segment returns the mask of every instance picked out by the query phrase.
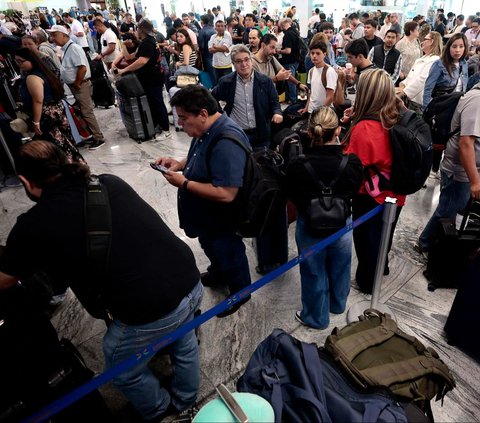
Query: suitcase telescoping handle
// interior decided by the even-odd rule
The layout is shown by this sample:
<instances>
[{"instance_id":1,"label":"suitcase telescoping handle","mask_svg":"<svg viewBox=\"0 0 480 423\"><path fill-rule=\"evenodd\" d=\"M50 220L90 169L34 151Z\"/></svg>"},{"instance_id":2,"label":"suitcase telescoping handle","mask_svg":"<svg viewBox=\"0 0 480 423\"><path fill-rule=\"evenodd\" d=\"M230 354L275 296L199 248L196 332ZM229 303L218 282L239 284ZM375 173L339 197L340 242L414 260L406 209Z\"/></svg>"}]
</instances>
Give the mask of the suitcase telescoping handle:
<instances>
[{"instance_id":1,"label":"suitcase telescoping handle","mask_svg":"<svg viewBox=\"0 0 480 423\"><path fill-rule=\"evenodd\" d=\"M474 201L474 197L472 196L471 196L464 210L464 212L459 231L459 234L462 234L465 230L468 223L469 216L472 208L472 205Z\"/></svg>"}]
</instances>

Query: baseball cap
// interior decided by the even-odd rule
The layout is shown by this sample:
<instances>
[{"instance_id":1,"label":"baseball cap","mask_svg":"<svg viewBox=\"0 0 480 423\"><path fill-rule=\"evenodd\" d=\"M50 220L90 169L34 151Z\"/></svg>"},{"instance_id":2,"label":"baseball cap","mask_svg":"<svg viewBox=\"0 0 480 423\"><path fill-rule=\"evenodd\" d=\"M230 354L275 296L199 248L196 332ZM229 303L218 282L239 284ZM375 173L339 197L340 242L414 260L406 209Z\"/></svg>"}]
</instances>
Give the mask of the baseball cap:
<instances>
[{"instance_id":1,"label":"baseball cap","mask_svg":"<svg viewBox=\"0 0 480 423\"><path fill-rule=\"evenodd\" d=\"M54 25L50 28L52 29L47 29L47 32L52 33L56 32L60 32L68 36L69 35L68 31L64 26L60 25Z\"/></svg>"}]
</instances>

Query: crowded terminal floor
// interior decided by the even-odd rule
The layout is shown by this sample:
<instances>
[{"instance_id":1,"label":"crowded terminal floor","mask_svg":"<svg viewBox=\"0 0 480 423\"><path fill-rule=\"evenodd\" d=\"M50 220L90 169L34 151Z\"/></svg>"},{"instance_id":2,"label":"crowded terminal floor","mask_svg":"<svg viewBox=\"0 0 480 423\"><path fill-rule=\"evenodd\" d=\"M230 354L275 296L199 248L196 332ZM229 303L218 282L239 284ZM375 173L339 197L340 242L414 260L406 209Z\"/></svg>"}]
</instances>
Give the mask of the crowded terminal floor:
<instances>
[{"instance_id":1,"label":"crowded terminal floor","mask_svg":"<svg viewBox=\"0 0 480 423\"><path fill-rule=\"evenodd\" d=\"M420 339L425 345L434 347L452 371L458 386L446 396L443 406L439 403L431 403L436 421L461 422L480 421L480 394L479 363L455 347L449 345L442 331L457 290L438 289L434 292L427 291L427 282L422 273L425 266L425 258L413 250L414 244L437 204L439 193L439 179L429 178L426 187L408 198L397 227L390 257L390 274L383 278L381 301L391 308L401 328ZM214 318L202 326L199 331L200 345L201 382L198 401L200 405L214 396L215 386L223 382L232 390L257 345L276 328L281 328L301 340L322 345L328 335L335 326L345 326L347 314L331 315L330 327L325 330L308 329L295 320L295 312L301 308L299 267L294 268L255 293L250 301L236 313L224 319ZM168 184L162 175L150 168L149 163L159 156L185 157L191 140L184 132L173 132L171 137L161 142L149 141L139 144L128 137L116 108L94 110L105 137L106 146L96 151L81 150L93 173L111 173L124 179L156 210L172 231L188 244L194 252L199 269L204 272L208 261L196 239L188 239L178 225L177 200L177 189ZM67 300L56 310L53 321L61 337L69 338L79 349L92 369L99 374L103 370L102 338L106 329L103 321L93 319L82 308L69 290ZM32 206L23 188L7 188L0 192L1 217L0 222L0 244L4 244L17 217ZM122 395L113 387L106 385L100 389L119 422L141 421ZM204 311L223 300L225 293L206 287L201 309ZM354 258L352 265L352 285L347 308L367 297L356 290L353 277L357 263ZM252 278L256 281L260 276L255 273L256 261L251 239L245 239ZM293 222L289 229L289 259L297 255ZM153 364L157 370L163 371L165 358L160 352ZM476 323L472 321L472 336L475 336Z\"/></svg>"}]
</instances>

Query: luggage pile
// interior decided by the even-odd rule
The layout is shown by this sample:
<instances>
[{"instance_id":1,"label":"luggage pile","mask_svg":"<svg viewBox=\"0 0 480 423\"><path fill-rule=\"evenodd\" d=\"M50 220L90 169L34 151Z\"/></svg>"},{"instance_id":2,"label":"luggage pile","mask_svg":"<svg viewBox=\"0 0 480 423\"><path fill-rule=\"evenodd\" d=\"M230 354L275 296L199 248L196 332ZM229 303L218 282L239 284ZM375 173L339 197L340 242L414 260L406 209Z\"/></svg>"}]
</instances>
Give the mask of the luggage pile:
<instances>
[{"instance_id":1,"label":"luggage pile","mask_svg":"<svg viewBox=\"0 0 480 423\"><path fill-rule=\"evenodd\" d=\"M447 393L455 387L455 382L448 368L433 349L425 347L418 339L403 332L389 316L374 310L368 310L359 320L341 329L336 328L326 340L325 347L318 349L316 345L302 342L277 328L255 350L244 373L237 382L237 391L257 394L267 400L273 407L276 422L424 422L433 421L430 399L442 400Z\"/></svg>"}]
</instances>

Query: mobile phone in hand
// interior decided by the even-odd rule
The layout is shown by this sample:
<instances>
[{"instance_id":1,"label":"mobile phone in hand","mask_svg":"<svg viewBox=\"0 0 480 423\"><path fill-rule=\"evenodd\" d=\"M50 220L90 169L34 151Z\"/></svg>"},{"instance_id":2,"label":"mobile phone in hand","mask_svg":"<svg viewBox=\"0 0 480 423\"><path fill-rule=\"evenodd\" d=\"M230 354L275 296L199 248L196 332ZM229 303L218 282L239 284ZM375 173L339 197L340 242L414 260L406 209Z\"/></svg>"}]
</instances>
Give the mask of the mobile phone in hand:
<instances>
[{"instance_id":1,"label":"mobile phone in hand","mask_svg":"<svg viewBox=\"0 0 480 423\"><path fill-rule=\"evenodd\" d=\"M162 173L165 173L169 171L169 169L162 165L161 165L154 163L150 163L151 168L158 171Z\"/></svg>"}]
</instances>

